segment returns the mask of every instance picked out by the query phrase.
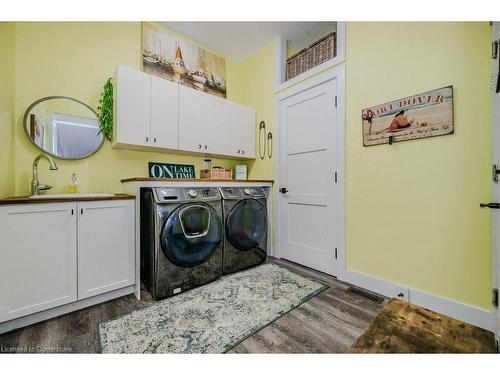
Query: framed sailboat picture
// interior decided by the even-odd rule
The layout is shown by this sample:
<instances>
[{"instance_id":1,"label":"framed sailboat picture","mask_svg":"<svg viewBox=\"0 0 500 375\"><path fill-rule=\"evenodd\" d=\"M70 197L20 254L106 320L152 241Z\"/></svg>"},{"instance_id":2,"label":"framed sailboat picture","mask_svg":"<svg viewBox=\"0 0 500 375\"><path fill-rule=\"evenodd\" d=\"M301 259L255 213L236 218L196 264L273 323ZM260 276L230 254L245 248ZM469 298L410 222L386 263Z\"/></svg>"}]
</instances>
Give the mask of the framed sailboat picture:
<instances>
[{"instance_id":1,"label":"framed sailboat picture","mask_svg":"<svg viewBox=\"0 0 500 375\"><path fill-rule=\"evenodd\" d=\"M389 139L396 142L450 134L454 133L453 108L453 86L445 87L363 109L362 114L363 145L368 146L389 143Z\"/></svg>"},{"instance_id":2,"label":"framed sailboat picture","mask_svg":"<svg viewBox=\"0 0 500 375\"><path fill-rule=\"evenodd\" d=\"M142 22L143 46L143 71L207 93L226 98L226 83L225 60L219 56L177 36L166 27L158 23L148 22Z\"/></svg>"}]
</instances>

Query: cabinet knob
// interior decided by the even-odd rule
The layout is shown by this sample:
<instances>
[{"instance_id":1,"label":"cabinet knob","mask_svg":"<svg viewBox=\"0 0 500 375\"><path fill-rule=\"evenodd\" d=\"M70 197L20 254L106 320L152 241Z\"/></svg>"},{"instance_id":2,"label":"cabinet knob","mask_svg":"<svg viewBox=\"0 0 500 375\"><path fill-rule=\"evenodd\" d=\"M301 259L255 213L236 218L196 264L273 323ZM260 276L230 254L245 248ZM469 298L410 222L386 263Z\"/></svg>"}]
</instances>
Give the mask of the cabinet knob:
<instances>
[{"instance_id":1,"label":"cabinet knob","mask_svg":"<svg viewBox=\"0 0 500 375\"><path fill-rule=\"evenodd\" d=\"M238 149L237 152L239 154L242 152Z\"/></svg>"},{"instance_id":2,"label":"cabinet knob","mask_svg":"<svg viewBox=\"0 0 500 375\"><path fill-rule=\"evenodd\" d=\"M150 141L149 140L149 139L150 138L146 137L146 142Z\"/></svg>"},{"instance_id":3,"label":"cabinet knob","mask_svg":"<svg viewBox=\"0 0 500 375\"><path fill-rule=\"evenodd\" d=\"M205 144L204 149L207 150L207 145L206 146Z\"/></svg>"},{"instance_id":4,"label":"cabinet knob","mask_svg":"<svg viewBox=\"0 0 500 375\"><path fill-rule=\"evenodd\" d=\"M155 138L153 138L153 142L156 143L157 139Z\"/></svg>"},{"instance_id":5,"label":"cabinet knob","mask_svg":"<svg viewBox=\"0 0 500 375\"><path fill-rule=\"evenodd\" d=\"M242 150L241 154L244 154L245 152L246 151Z\"/></svg>"},{"instance_id":6,"label":"cabinet knob","mask_svg":"<svg viewBox=\"0 0 500 375\"><path fill-rule=\"evenodd\" d=\"M199 149L203 148L202 147L201 143L199 146Z\"/></svg>"}]
</instances>

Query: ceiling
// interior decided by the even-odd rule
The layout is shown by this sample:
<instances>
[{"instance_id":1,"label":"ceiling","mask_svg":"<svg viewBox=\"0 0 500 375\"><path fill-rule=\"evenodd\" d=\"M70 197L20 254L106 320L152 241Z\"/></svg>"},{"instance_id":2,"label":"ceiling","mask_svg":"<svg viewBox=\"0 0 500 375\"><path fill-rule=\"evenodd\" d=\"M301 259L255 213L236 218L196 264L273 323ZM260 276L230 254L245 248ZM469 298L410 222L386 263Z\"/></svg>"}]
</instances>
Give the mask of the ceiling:
<instances>
[{"instance_id":1,"label":"ceiling","mask_svg":"<svg viewBox=\"0 0 500 375\"><path fill-rule=\"evenodd\" d=\"M335 30L335 22L159 22L182 34L213 51L236 62L242 62L279 35L283 36L293 50L300 50L325 35Z\"/></svg>"}]
</instances>

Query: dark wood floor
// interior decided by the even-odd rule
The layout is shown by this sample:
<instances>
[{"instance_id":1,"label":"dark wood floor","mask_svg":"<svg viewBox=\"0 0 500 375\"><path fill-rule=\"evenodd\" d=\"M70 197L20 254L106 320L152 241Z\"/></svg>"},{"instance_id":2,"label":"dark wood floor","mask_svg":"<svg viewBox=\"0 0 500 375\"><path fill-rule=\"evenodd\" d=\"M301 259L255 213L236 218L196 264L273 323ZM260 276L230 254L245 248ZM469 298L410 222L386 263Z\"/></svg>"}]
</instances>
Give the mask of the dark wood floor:
<instances>
[{"instance_id":1,"label":"dark wood floor","mask_svg":"<svg viewBox=\"0 0 500 375\"><path fill-rule=\"evenodd\" d=\"M344 353L365 330L384 306L362 297L346 293L349 285L341 282L330 276L283 260L271 259L268 261L276 263L298 273L315 278L330 288L285 315L233 348L229 353ZM98 323L147 306L154 302L147 293L143 293L143 299L138 301L131 295L29 326L0 336L0 352L6 352L9 348L18 347L22 349L28 347L38 351L48 350L55 352L90 353L99 352L99 346L97 330Z\"/></svg>"}]
</instances>

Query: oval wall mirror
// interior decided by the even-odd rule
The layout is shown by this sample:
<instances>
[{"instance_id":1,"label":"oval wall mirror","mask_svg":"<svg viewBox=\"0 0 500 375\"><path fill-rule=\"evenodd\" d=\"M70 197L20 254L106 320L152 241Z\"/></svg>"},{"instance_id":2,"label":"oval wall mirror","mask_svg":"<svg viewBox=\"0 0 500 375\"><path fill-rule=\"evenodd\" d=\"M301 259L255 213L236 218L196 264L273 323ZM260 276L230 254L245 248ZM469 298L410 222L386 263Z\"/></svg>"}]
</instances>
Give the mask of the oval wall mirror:
<instances>
[{"instance_id":1,"label":"oval wall mirror","mask_svg":"<svg viewBox=\"0 0 500 375\"><path fill-rule=\"evenodd\" d=\"M104 141L104 137L99 131L99 124L96 112L86 104L76 99L62 96L50 96L35 101L25 112L23 124L25 132L32 143L43 152L56 158L74 160L86 158L99 150Z\"/></svg>"}]
</instances>

